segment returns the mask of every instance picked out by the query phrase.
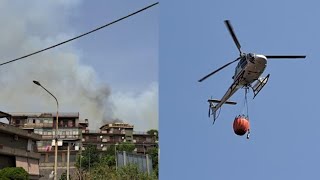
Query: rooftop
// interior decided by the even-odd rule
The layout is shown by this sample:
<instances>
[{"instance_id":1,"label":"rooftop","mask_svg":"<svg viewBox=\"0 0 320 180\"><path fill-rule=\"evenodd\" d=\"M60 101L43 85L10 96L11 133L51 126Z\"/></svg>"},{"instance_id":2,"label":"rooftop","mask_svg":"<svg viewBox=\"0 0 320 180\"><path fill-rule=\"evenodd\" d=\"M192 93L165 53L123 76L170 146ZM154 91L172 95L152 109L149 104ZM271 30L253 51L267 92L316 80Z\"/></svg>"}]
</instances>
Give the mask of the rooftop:
<instances>
[{"instance_id":1,"label":"rooftop","mask_svg":"<svg viewBox=\"0 0 320 180\"><path fill-rule=\"evenodd\" d=\"M9 114L13 117L56 117L56 112L44 112L46 113L42 112L10 112ZM79 112L59 112L58 116L61 117L68 117L79 118Z\"/></svg>"},{"instance_id":2,"label":"rooftop","mask_svg":"<svg viewBox=\"0 0 320 180\"><path fill-rule=\"evenodd\" d=\"M108 123L100 127L101 131L102 129L117 128L134 128L134 126L132 125L128 125L130 124L117 122L115 123Z\"/></svg>"},{"instance_id":3,"label":"rooftop","mask_svg":"<svg viewBox=\"0 0 320 180\"><path fill-rule=\"evenodd\" d=\"M0 132L4 132L4 133L16 135L30 139L36 140L40 140L42 139L41 135L36 134L31 132L29 132L25 130L12 126L11 125L0 122Z\"/></svg>"}]
</instances>

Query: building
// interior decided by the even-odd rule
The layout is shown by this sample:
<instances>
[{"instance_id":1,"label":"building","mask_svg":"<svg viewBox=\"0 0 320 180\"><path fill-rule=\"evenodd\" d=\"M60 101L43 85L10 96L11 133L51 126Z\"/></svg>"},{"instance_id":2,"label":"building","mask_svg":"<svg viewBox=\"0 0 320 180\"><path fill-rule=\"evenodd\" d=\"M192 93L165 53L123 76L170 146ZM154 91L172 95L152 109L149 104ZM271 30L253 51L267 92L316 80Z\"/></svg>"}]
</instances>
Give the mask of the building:
<instances>
[{"instance_id":1,"label":"building","mask_svg":"<svg viewBox=\"0 0 320 180\"><path fill-rule=\"evenodd\" d=\"M133 142L135 145L137 149L137 153L146 154L148 151L150 149L158 146L158 141L156 137L159 135L155 134L148 134L147 132L143 132L135 131L133 133Z\"/></svg>"},{"instance_id":2,"label":"building","mask_svg":"<svg viewBox=\"0 0 320 180\"><path fill-rule=\"evenodd\" d=\"M40 155L37 151L36 141L41 140L41 136L31 132L26 131L10 125L1 122L0 125L0 169L7 167L22 167L27 171L29 175L29 179L39 179L40 175L39 169L39 165ZM0 112L0 118L6 118L10 121L11 116L6 113Z\"/></svg>"},{"instance_id":3,"label":"building","mask_svg":"<svg viewBox=\"0 0 320 180\"><path fill-rule=\"evenodd\" d=\"M137 132L133 130L134 126L126 123L122 123L116 122L118 123L108 123L100 127L100 130L96 131L85 129L82 130L82 143L85 150L86 145L92 144L96 145L98 150L102 151L106 151L111 145L118 144L126 142L133 143L135 146L135 153L146 154L150 148L157 147L157 142L155 134L149 134L145 132Z\"/></svg>"},{"instance_id":4,"label":"building","mask_svg":"<svg viewBox=\"0 0 320 180\"><path fill-rule=\"evenodd\" d=\"M42 136L42 140L37 142L37 149L40 154L41 152L40 163L40 174L43 175L43 179L48 179L50 173L54 170L55 154L54 141L55 137L56 117L56 113L11 113L11 118L8 122L12 125L28 131L29 132L33 132ZM60 113L58 120L58 150L57 169L58 177L67 170L67 161L68 145L70 148L70 154L69 158L70 166L70 174L75 173L75 166L77 154L81 145L81 122L79 122L79 113Z\"/></svg>"},{"instance_id":5,"label":"building","mask_svg":"<svg viewBox=\"0 0 320 180\"><path fill-rule=\"evenodd\" d=\"M68 145L70 148L70 154L69 158L70 168L70 175L76 173L76 169L75 165L77 157L81 154L81 150L85 150L86 146L91 145L95 145L100 152L105 151L113 145L118 145L125 142L133 143L135 146L135 153L146 154L150 148L158 146L157 142L156 135L143 132L138 132L134 131L134 126L124 123L109 123L101 126L99 130L89 130L89 124L88 119L80 120L79 117L79 113L59 113L58 122L58 167L57 169L58 177L67 170L67 161ZM39 134L42 139L36 143L38 152L40 153L40 161L39 165L40 173L43 177L40 179L48 179L53 170L54 172L55 150L54 145L56 121L56 113L11 113L9 120L9 124L18 127L31 133Z\"/></svg>"}]
</instances>

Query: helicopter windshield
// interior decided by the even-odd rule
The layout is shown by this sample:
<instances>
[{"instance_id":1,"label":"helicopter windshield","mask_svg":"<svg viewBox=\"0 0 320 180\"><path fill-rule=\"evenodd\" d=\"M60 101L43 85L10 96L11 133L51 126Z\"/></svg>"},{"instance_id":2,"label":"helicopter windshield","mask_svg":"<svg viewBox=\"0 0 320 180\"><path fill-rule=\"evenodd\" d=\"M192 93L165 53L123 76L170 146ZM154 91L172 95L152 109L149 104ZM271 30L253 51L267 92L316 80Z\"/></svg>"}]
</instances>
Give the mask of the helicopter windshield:
<instances>
[{"instance_id":1,"label":"helicopter windshield","mask_svg":"<svg viewBox=\"0 0 320 180\"><path fill-rule=\"evenodd\" d=\"M244 68L247 63L247 62L246 58L242 58L238 64L235 70L235 75L236 75L240 72L242 68Z\"/></svg>"}]
</instances>

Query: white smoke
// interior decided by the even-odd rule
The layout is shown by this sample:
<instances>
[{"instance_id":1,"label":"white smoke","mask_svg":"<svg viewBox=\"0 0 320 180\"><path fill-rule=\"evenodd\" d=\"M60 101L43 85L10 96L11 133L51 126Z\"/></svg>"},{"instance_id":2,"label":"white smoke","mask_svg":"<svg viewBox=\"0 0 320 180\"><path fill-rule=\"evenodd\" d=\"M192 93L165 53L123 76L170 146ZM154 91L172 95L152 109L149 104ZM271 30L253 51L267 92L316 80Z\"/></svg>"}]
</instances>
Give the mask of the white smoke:
<instances>
[{"instance_id":1,"label":"white smoke","mask_svg":"<svg viewBox=\"0 0 320 180\"><path fill-rule=\"evenodd\" d=\"M111 94L111 88L107 85L101 82L94 69L87 65L82 64L81 61L90 61L90 59L82 60L78 54L83 53L73 47L71 43L31 57L27 59L16 62L0 67L0 83L1 87L0 96L0 110L6 112L55 112L55 101L50 95L38 86L32 83L33 80L37 80L46 88L59 99L60 111L67 112L80 112L80 119L89 118L90 129L96 129L101 126L104 121L111 121L118 118L126 122L128 121L136 127L145 130L158 127L156 122L158 121L157 110L157 90L152 89L152 95L149 88L139 96L129 95L129 92ZM68 17L71 15L58 10L76 8L80 1L19 1L19 4L12 1L0 1L0 22L3 26L0 29L0 50L1 58L0 63L4 62L9 59L24 55L62 41L73 36L72 28L68 26ZM136 103L140 106L128 106L129 103ZM127 109L128 114L124 115L123 108ZM120 104L120 102L130 102ZM127 105L122 108L121 105ZM145 108L154 106L154 108Z\"/></svg>"},{"instance_id":2,"label":"white smoke","mask_svg":"<svg viewBox=\"0 0 320 180\"><path fill-rule=\"evenodd\" d=\"M158 84L154 83L145 91L138 94L127 92L121 93L123 92L118 92L111 95L111 99L115 107L115 111L114 112L120 119L124 119L128 122L135 125L135 129L141 131L146 129L157 128L158 126Z\"/></svg>"}]
</instances>

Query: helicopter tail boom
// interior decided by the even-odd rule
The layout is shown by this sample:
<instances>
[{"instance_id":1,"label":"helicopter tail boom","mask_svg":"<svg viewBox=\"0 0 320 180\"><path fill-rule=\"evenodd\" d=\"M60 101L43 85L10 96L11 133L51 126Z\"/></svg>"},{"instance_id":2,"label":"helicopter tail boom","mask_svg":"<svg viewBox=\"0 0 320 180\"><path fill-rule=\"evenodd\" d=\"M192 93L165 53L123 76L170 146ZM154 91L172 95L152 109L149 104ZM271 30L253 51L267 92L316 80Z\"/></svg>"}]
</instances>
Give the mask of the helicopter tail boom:
<instances>
[{"instance_id":1,"label":"helicopter tail boom","mask_svg":"<svg viewBox=\"0 0 320 180\"><path fill-rule=\"evenodd\" d=\"M213 120L214 118L213 124L217 118L216 111L217 113L217 111L221 106L221 104L223 104L236 105L237 103L233 101L226 101L222 102L221 100L214 99L210 99L208 100L209 104L209 112L208 116L211 117L209 116L213 115Z\"/></svg>"}]
</instances>

